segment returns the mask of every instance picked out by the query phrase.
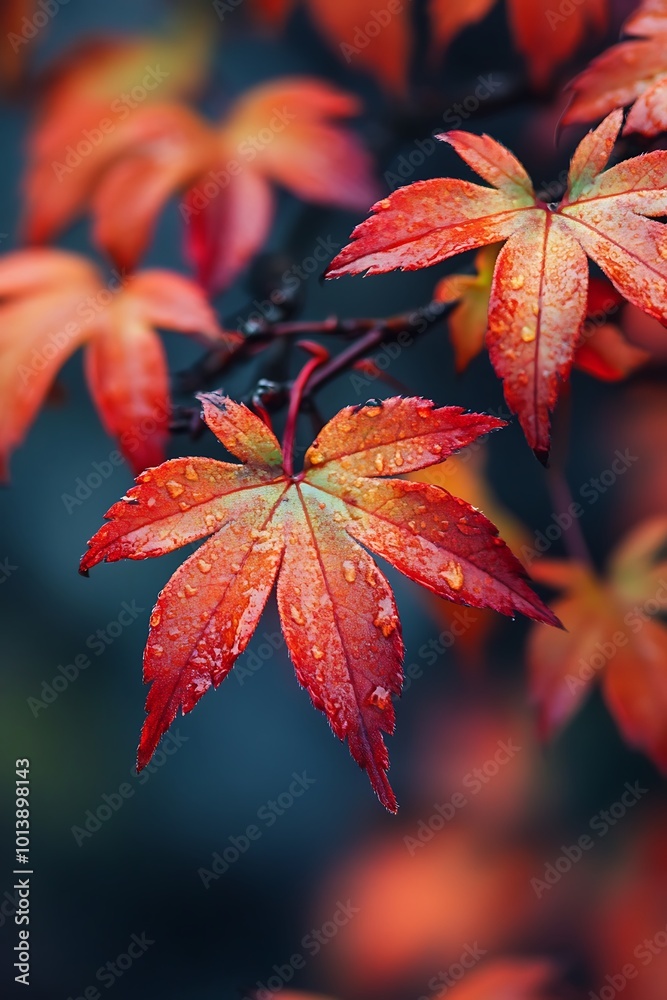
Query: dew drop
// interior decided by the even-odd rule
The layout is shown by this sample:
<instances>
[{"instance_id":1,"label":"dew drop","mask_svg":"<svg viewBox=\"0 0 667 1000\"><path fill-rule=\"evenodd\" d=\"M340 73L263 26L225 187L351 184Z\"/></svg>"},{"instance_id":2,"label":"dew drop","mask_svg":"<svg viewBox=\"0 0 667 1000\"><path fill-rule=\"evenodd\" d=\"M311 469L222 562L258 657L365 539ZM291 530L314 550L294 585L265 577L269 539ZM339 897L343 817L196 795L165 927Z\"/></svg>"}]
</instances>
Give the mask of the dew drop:
<instances>
[{"instance_id":1,"label":"dew drop","mask_svg":"<svg viewBox=\"0 0 667 1000\"><path fill-rule=\"evenodd\" d=\"M399 467L403 465L403 458L402 453L397 449L394 456L394 464Z\"/></svg>"},{"instance_id":2,"label":"dew drop","mask_svg":"<svg viewBox=\"0 0 667 1000\"><path fill-rule=\"evenodd\" d=\"M323 463L324 459L322 455L317 451L313 451L309 458L311 465L318 465Z\"/></svg>"},{"instance_id":3,"label":"dew drop","mask_svg":"<svg viewBox=\"0 0 667 1000\"><path fill-rule=\"evenodd\" d=\"M451 562L438 574L445 580L452 590L458 591L463 587L464 577L462 569L460 564L455 562Z\"/></svg>"},{"instance_id":4,"label":"dew drop","mask_svg":"<svg viewBox=\"0 0 667 1000\"><path fill-rule=\"evenodd\" d=\"M314 659L319 661L323 659L325 654L318 646L311 647L311 652Z\"/></svg>"},{"instance_id":5,"label":"dew drop","mask_svg":"<svg viewBox=\"0 0 667 1000\"><path fill-rule=\"evenodd\" d=\"M349 583L354 583L356 576L356 570L354 564L349 560L345 560L343 563L343 572L345 580Z\"/></svg>"},{"instance_id":6,"label":"dew drop","mask_svg":"<svg viewBox=\"0 0 667 1000\"><path fill-rule=\"evenodd\" d=\"M150 507L154 506L156 503L156 498L154 497L150 497L147 501L147 506Z\"/></svg>"},{"instance_id":7,"label":"dew drop","mask_svg":"<svg viewBox=\"0 0 667 1000\"><path fill-rule=\"evenodd\" d=\"M527 325L524 325L521 331L521 338L524 343L529 343L535 340L536 336L536 332L534 328Z\"/></svg>"},{"instance_id":8,"label":"dew drop","mask_svg":"<svg viewBox=\"0 0 667 1000\"><path fill-rule=\"evenodd\" d=\"M522 289L525 283L525 279L523 274L519 274L512 277L510 281L510 285L512 289L517 290Z\"/></svg>"},{"instance_id":9,"label":"dew drop","mask_svg":"<svg viewBox=\"0 0 667 1000\"><path fill-rule=\"evenodd\" d=\"M391 702L391 696L389 691L385 688L381 686L377 686L369 696L368 700L370 704L384 711L388 708Z\"/></svg>"},{"instance_id":10,"label":"dew drop","mask_svg":"<svg viewBox=\"0 0 667 1000\"><path fill-rule=\"evenodd\" d=\"M305 624L304 620L299 610L296 606L292 605L290 611L291 616L295 623L301 626Z\"/></svg>"},{"instance_id":11,"label":"dew drop","mask_svg":"<svg viewBox=\"0 0 667 1000\"><path fill-rule=\"evenodd\" d=\"M375 457L374 462L375 467L378 472L382 473L384 466L384 462L382 454L378 452Z\"/></svg>"},{"instance_id":12,"label":"dew drop","mask_svg":"<svg viewBox=\"0 0 667 1000\"><path fill-rule=\"evenodd\" d=\"M197 592L197 588L190 585L191 584L185 584L184 590L185 596L189 598L195 596Z\"/></svg>"},{"instance_id":13,"label":"dew drop","mask_svg":"<svg viewBox=\"0 0 667 1000\"><path fill-rule=\"evenodd\" d=\"M151 627L156 627L160 624L161 618L161 613L156 610L152 612L149 620Z\"/></svg>"},{"instance_id":14,"label":"dew drop","mask_svg":"<svg viewBox=\"0 0 667 1000\"><path fill-rule=\"evenodd\" d=\"M203 559L199 559L197 564L200 571L205 574L211 571L211 567L211 563L210 563Z\"/></svg>"},{"instance_id":15,"label":"dew drop","mask_svg":"<svg viewBox=\"0 0 667 1000\"><path fill-rule=\"evenodd\" d=\"M175 480L169 480L165 485L165 487L170 496L174 499L181 495L184 491L184 486L180 483Z\"/></svg>"},{"instance_id":16,"label":"dew drop","mask_svg":"<svg viewBox=\"0 0 667 1000\"><path fill-rule=\"evenodd\" d=\"M191 481L195 481L198 479L198 475L194 467L191 463L188 463L185 470L185 478Z\"/></svg>"},{"instance_id":17,"label":"dew drop","mask_svg":"<svg viewBox=\"0 0 667 1000\"><path fill-rule=\"evenodd\" d=\"M191 505L183 501L182 501L180 502L179 503L179 509L184 512L189 511L187 510L191 509Z\"/></svg>"}]
</instances>

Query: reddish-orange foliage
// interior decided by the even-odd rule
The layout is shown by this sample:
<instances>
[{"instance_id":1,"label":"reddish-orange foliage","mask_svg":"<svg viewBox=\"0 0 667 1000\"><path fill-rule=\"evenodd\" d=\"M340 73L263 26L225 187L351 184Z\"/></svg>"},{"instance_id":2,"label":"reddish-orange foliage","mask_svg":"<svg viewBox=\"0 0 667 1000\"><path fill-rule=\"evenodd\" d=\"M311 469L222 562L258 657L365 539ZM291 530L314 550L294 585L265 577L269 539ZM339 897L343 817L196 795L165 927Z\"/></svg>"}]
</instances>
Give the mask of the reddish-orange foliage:
<instances>
[{"instance_id":1,"label":"reddish-orange foliage","mask_svg":"<svg viewBox=\"0 0 667 1000\"><path fill-rule=\"evenodd\" d=\"M542 731L550 737L573 716L596 681L600 679L605 700L627 743L647 753L660 768L667 771L667 628L655 616L667 608L667 564L664 560L664 549L667 538L667 522L662 518L648 522L633 531L612 556L606 578L599 577L591 568L579 563L548 560L533 564L531 571L537 579L566 593L554 606L567 630L557 634L536 629L529 640L528 653L532 696L539 708Z\"/></svg>"},{"instance_id":2,"label":"reddish-orange foliage","mask_svg":"<svg viewBox=\"0 0 667 1000\"><path fill-rule=\"evenodd\" d=\"M377 193L370 159L355 134L338 122L361 111L357 99L314 78L292 77L272 81L248 91L232 106L222 123L213 126L188 106L169 103L147 103L120 117L87 155L68 161L65 153L73 122L63 115L63 98L52 102L46 121L33 138L31 161L26 180L27 209L25 222L28 238L36 243L49 239L90 206L94 217L94 239L122 268L133 269L148 245L159 214L170 197L185 191L181 212L186 225L186 247L201 280L212 291L227 287L265 242L273 219L273 184L280 184L305 200L354 209L364 208ZM168 98L158 87L153 93Z\"/></svg>"},{"instance_id":3,"label":"reddish-orange foliage","mask_svg":"<svg viewBox=\"0 0 667 1000\"><path fill-rule=\"evenodd\" d=\"M508 150L489 137L454 131L441 136L492 188L457 179L424 180L400 189L372 207L375 214L355 228L352 241L334 260L327 271L329 277L360 273L379 274L399 268L413 270L437 263L463 251L506 240L494 268L486 341L494 368L504 384L505 398L518 417L530 446L545 461L550 446L550 413L557 400L561 383L568 379L586 315L588 280L587 254L600 266L617 289L631 302L655 318L667 321L667 229L653 218L667 213L667 152L661 150L625 161L605 171L622 123L622 112L616 111L583 139L572 158L566 194L556 209L538 200L524 168Z\"/></svg>"},{"instance_id":4,"label":"reddish-orange foliage","mask_svg":"<svg viewBox=\"0 0 667 1000\"><path fill-rule=\"evenodd\" d=\"M624 134L637 133L654 137L667 129L667 0L646 0L626 23L623 30L630 38L611 48L595 59L586 70L573 80L571 102L563 118L563 124L586 122L600 118L616 108L633 104L624 126Z\"/></svg>"},{"instance_id":5,"label":"reddish-orange foliage","mask_svg":"<svg viewBox=\"0 0 667 1000\"><path fill-rule=\"evenodd\" d=\"M43 403L59 369L77 348L86 344L86 374L91 394L106 430L118 438L124 454L136 472L163 459L170 412L167 361L156 327L201 335L207 345L236 342L237 334L223 334L200 288L181 275L165 270L144 270L123 283L117 274L105 283L99 270L84 256L53 249L31 249L8 254L0 260L0 468L3 478L7 478L9 454L22 440ZM136 433L146 419L151 432Z\"/></svg>"},{"instance_id":6,"label":"reddish-orange foliage","mask_svg":"<svg viewBox=\"0 0 667 1000\"><path fill-rule=\"evenodd\" d=\"M208 688L220 684L250 640L275 581L282 627L299 682L306 687L315 706L324 711L337 737L347 740L355 761L367 770L375 791L388 809L396 810L396 801L386 777L388 758L382 735L394 727L392 696L401 693L403 648L399 620L390 584L358 542L376 552L410 577L449 600L559 624L527 584L521 567L489 521L469 504L435 487L385 477L424 468L504 424L497 418L465 413L458 407L437 408L426 400L397 398L344 409L326 425L306 453L304 472L295 476L285 470L279 444L265 424L248 409L217 393L202 395L205 421L228 450L242 461L241 465L200 458L175 459L140 476L136 487L112 507L80 565L84 572L99 562L159 555L210 535L210 539L180 567L163 590L154 609L144 663L145 680L152 683L137 761L143 768L179 710L190 711Z\"/></svg>"}]
</instances>

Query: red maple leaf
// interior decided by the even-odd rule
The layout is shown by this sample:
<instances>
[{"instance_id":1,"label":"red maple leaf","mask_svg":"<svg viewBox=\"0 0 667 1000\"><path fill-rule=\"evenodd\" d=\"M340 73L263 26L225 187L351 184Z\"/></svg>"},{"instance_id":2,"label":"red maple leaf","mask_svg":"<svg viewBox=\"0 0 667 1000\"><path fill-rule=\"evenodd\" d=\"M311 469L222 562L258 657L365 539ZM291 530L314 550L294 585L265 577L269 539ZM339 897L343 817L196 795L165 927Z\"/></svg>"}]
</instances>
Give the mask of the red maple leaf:
<instances>
[{"instance_id":1,"label":"red maple leaf","mask_svg":"<svg viewBox=\"0 0 667 1000\"><path fill-rule=\"evenodd\" d=\"M594 60L586 70L577 76L570 86L572 93L570 104L562 119L563 124L586 122L600 118L617 108L633 104L623 130L624 134L637 133L654 137L667 129L667 0L646 0L624 25L624 33L631 37L610 48Z\"/></svg>"},{"instance_id":2,"label":"red maple leaf","mask_svg":"<svg viewBox=\"0 0 667 1000\"><path fill-rule=\"evenodd\" d=\"M241 335L222 333L201 289L188 278L166 270L146 270L125 281L116 273L107 283L90 260L80 255L54 249L41 248L12 252L0 259L0 476L7 478L9 454L21 442L45 400L58 371L77 348L84 345L88 386L106 430L118 438L122 450L135 472L163 460L170 413L167 359L156 327L196 334L209 346L234 345Z\"/></svg>"},{"instance_id":3,"label":"red maple leaf","mask_svg":"<svg viewBox=\"0 0 667 1000\"><path fill-rule=\"evenodd\" d=\"M587 254L598 264L618 291L630 302L662 322L667 321L667 229L652 217L667 215L667 151L660 150L622 162L604 172L622 123L622 112L616 111L583 139L572 157L566 193L558 206L547 205L536 197L529 177L514 155L492 138L458 131L440 135L492 188L457 179L429 179L401 188L373 206L374 214L353 230L353 241L340 252L327 271L328 278L357 273L379 274L399 268L413 270L435 264L464 251L504 241L493 270L486 342L496 374L503 380L505 397L512 411L517 413L528 442L541 460L547 461L550 439L550 413L558 398L560 386L569 376L587 310L588 274Z\"/></svg>"},{"instance_id":4,"label":"red maple leaf","mask_svg":"<svg viewBox=\"0 0 667 1000\"><path fill-rule=\"evenodd\" d=\"M144 661L144 681L152 682L138 756L138 768L144 767L179 710L190 711L209 687L218 687L250 640L275 581L283 633L301 685L307 689L315 706L324 711L336 736L347 740L353 757L367 771L376 793L389 810L396 810L396 800L387 779L388 757L382 734L394 731L393 697L401 690L403 649L399 619L391 587L362 545L370 548L414 580L451 601L560 624L526 583L523 569L486 518L467 503L436 487L389 477L427 467L505 423L494 417L465 413L458 407L439 408L424 399L398 397L342 410L326 425L306 453L304 472L294 475L269 427L245 407L219 393L202 394L204 420L241 465L204 458L177 458L139 476L136 486L107 513L108 522L94 536L80 564L84 573L99 561L156 556L211 536L176 572L161 593L153 611Z\"/></svg>"},{"instance_id":5,"label":"red maple leaf","mask_svg":"<svg viewBox=\"0 0 667 1000\"><path fill-rule=\"evenodd\" d=\"M545 560L531 564L531 573L542 582L565 593L555 605L568 631L556 634L536 629L532 632L528 648L532 696L539 709L542 732L549 738L562 728L578 710L594 685L600 682L606 702L625 740L651 757L658 767L667 772L667 629L657 616L667 609L667 564L663 557L667 535L667 520L659 518L647 521L632 532L611 557L607 574L600 576L583 563Z\"/></svg>"}]
</instances>

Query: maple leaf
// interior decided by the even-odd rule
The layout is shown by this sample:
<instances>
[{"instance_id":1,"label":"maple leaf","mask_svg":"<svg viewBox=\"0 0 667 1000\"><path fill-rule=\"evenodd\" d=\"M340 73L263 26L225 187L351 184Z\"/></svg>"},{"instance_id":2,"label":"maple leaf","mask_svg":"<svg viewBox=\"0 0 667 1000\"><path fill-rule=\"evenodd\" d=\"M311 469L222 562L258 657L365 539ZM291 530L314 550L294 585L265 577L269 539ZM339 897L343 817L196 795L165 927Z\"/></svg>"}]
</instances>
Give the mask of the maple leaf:
<instances>
[{"instance_id":1,"label":"maple leaf","mask_svg":"<svg viewBox=\"0 0 667 1000\"><path fill-rule=\"evenodd\" d=\"M119 438L122 451L136 472L163 459L170 409L166 356L155 327L200 334L208 345L235 344L236 333L223 335L201 289L188 279L166 270L146 270L123 283L117 275L106 284L96 267L84 256L59 250L42 248L11 252L0 259L0 474L6 479L10 452L21 442L46 397L58 370L78 347L86 345L86 374L91 394L106 430Z\"/></svg>"},{"instance_id":2,"label":"maple leaf","mask_svg":"<svg viewBox=\"0 0 667 1000\"><path fill-rule=\"evenodd\" d=\"M147 246L158 215L170 197L185 191L181 214L186 224L186 251L202 283L212 291L227 287L267 239L274 212L273 184L279 184L304 200L359 210L377 195L371 160L354 134L337 121L360 113L357 99L311 77L287 77L253 88L240 96L221 123L213 125L183 104L167 103L139 108L70 173L54 175L52 143L48 144L48 161L40 150L28 176L28 236L34 241L43 241L90 205L94 216L94 240L122 268L133 269Z\"/></svg>"},{"instance_id":3,"label":"maple leaf","mask_svg":"<svg viewBox=\"0 0 667 1000\"><path fill-rule=\"evenodd\" d=\"M577 0L566 13L561 12L552 0L507 0L510 27L517 47L527 61L531 79L535 86L542 88L547 84L558 66L570 57L586 38L591 29L601 33L607 25L608 0ZM438 50L445 49L462 29L483 20L494 6L495 0L430 0L429 8L435 43Z\"/></svg>"},{"instance_id":4,"label":"maple leaf","mask_svg":"<svg viewBox=\"0 0 667 1000\"><path fill-rule=\"evenodd\" d=\"M600 680L605 701L626 742L646 753L663 771L667 770L667 627L654 617L667 609L667 562L662 558L667 538L667 520L658 517L645 523L631 533L612 556L606 577L602 578L582 563L545 560L531 565L531 575L565 594L554 606L569 631L548 635L537 628L530 636L527 653L532 697L539 709L541 729L546 737L551 736L574 716L593 685Z\"/></svg>"},{"instance_id":5,"label":"maple leaf","mask_svg":"<svg viewBox=\"0 0 667 1000\"><path fill-rule=\"evenodd\" d=\"M412 46L412 29L408 5L399 0L386 5L379 10L376 0L357 0L353 3L342 3L337 0L304 0L314 23L330 44L333 50L351 67L358 65L374 75L389 92L401 96L406 90L409 58ZM254 0L253 7L273 26L283 25L297 5L296 0Z\"/></svg>"},{"instance_id":6,"label":"maple leaf","mask_svg":"<svg viewBox=\"0 0 667 1000\"><path fill-rule=\"evenodd\" d=\"M437 285L433 296L436 301L458 303L448 318L449 333L455 354L455 366L457 373L463 372L472 359L480 353L484 345L488 324L489 304L493 274L500 247L492 245L477 252L475 260L476 274L455 274L446 276Z\"/></svg>"},{"instance_id":7,"label":"maple leaf","mask_svg":"<svg viewBox=\"0 0 667 1000\"><path fill-rule=\"evenodd\" d=\"M161 593L153 611L144 661L144 681L152 682L138 756L139 769L145 766L180 708L188 713L210 686L218 687L250 640L276 579L280 620L299 683L307 689L315 706L324 711L336 736L347 740L352 756L367 772L377 795L389 810L397 809L386 775L388 758L382 735L394 731L393 696L401 692L403 648L399 619L390 585L362 546L376 552L408 576L449 600L559 624L525 581L522 568L486 518L468 504L435 487L385 477L424 468L505 423L497 418L465 413L458 407L435 408L428 400L398 397L343 410L326 425L306 453L304 473L288 475L277 440L258 416L219 393L201 394L205 422L242 465L202 458L175 459L140 476L135 487L107 513L108 522L94 536L80 564L83 573L101 561L156 556L212 535L176 572Z\"/></svg>"},{"instance_id":8,"label":"maple leaf","mask_svg":"<svg viewBox=\"0 0 667 1000\"><path fill-rule=\"evenodd\" d=\"M602 117L617 108L633 105L624 125L623 134L640 133L646 136L656 136L667 129L667 0L646 0L624 25L624 33L631 37L610 48L592 62L569 86L572 92L570 103L562 119L563 124L587 122Z\"/></svg>"},{"instance_id":9,"label":"maple leaf","mask_svg":"<svg viewBox=\"0 0 667 1000\"><path fill-rule=\"evenodd\" d=\"M649 360L650 353L629 341L621 328L610 319L625 300L608 281L593 277L589 282L585 321L573 359L573 366L602 381L619 381L635 371ZM433 295L436 301L459 303L448 318L449 331L455 354L455 366L457 373L461 373L483 348L488 327L488 316L494 268L500 248L492 245L478 252L475 263L477 274L450 274L437 284ZM660 333L664 329L656 323ZM630 333L634 326L630 323Z\"/></svg>"},{"instance_id":10,"label":"maple leaf","mask_svg":"<svg viewBox=\"0 0 667 1000\"><path fill-rule=\"evenodd\" d=\"M211 32L198 19L190 18L171 36L96 39L77 46L53 67L47 75L35 127L29 137L27 167L23 179L25 202L23 225L26 241L34 243L48 242L86 208L101 170L129 144L138 142L138 126L133 125L134 117L150 121L149 109L156 105L189 94L198 87L206 76L211 48ZM169 157L169 149L163 147L163 156ZM159 130L159 120L153 134Z\"/></svg>"},{"instance_id":11,"label":"maple leaf","mask_svg":"<svg viewBox=\"0 0 667 1000\"><path fill-rule=\"evenodd\" d=\"M441 136L492 188L457 179L430 179L401 188L373 206L374 214L352 232L353 241L339 253L327 270L328 278L357 273L379 274L399 268L412 270L435 264L464 251L504 241L493 271L486 342L496 374L503 380L505 397L512 411L517 413L528 442L543 462L549 451L550 413L558 398L560 384L568 378L586 314L588 281L587 254L595 261L622 295L649 315L667 322L667 231L662 223L646 217L667 214L667 151L660 150L622 162L604 172L622 122L622 111L616 111L582 140L574 154L569 171L568 189L556 208L538 200L524 168L508 150L490 137L456 131Z\"/></svg>"},{"instance_id":12,"label":"maple leaf","mask_svg":"<svg viewBox=\"0 0 667 1000\"><path fill-rule=\"evenodd\" d=\"M456 1000L548 1000L553 997L552 986L556 977L556 970L554 964L547 960L524 960L499 958L467 973L464 981L452 983L448 978L446 986L444 976L435 976L428 982L435 984L434 1000L452 996ZM296 991L283 993L283 1000L331 1000L323 996Z\"/></svg>"}]
</instances>

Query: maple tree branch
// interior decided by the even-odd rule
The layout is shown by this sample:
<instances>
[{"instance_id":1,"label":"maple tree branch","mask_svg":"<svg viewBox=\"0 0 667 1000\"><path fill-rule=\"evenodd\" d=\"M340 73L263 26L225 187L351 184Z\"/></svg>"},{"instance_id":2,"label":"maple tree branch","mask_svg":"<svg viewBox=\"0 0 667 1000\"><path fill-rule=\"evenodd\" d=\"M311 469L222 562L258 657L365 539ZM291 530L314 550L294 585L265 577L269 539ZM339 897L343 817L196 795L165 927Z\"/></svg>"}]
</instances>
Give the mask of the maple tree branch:
<instances>
[{"instance_id":1,"label":"maple tree branch","mask_svg":"<svg viewBox=\"0 0 667 1000\"><path fill-rule=\"evenodd\" d=\"M280 339L304 334L331 335L354 338L349 346L325 362L319 361L300 390L299 409L313 410L312 396L314 392L384 344L395 341L405 333L412 339L428 331L451 312L457 303L444 303L435 300L418 309L383 319L371 318L342 319L332 315L324 320L280 321L274 323L264 320L235 348L210 352L194 366L183 374L179 387L181 391L194 391L257 351ZM283 406L286 400L291 399L296 382L273 382L262 377L244 400L249 405L259 404L256 408L262 416ZM195 436L199 431L199 410L191 407L177 407L174 411L170 427L171 433L187 433Z\"/></svg>"}]
</instances>

